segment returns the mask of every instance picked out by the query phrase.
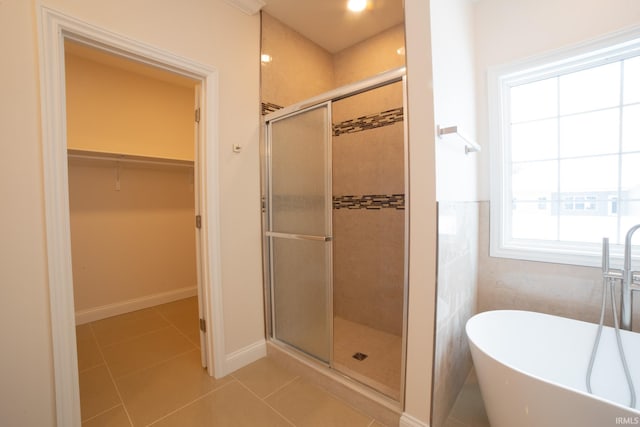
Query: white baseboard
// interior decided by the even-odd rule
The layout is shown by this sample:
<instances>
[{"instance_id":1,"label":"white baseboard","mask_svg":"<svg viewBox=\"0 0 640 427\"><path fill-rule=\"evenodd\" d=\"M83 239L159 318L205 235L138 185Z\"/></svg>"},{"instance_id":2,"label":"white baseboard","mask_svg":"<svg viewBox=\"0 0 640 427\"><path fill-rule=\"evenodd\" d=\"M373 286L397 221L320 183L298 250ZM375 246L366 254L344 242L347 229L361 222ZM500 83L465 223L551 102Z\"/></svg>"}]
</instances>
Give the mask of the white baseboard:
<instances>
[{"instance_id":1,"label":"white baseboard","mask_svg":"<svg viewBox=\"0 0 640 427\"><path fill-rule=\"evenodd\" d=\"M267 352L266 347L266 341L262 339L231 353L226 356L225 361L225 376L253 362L266 356Z\"/></svg>"},{"instance_id":2,"label":"white baseboard","mask_svg":"<svg viewBox=\"0 0 640 427\"><path fill-rule=\"evenodd\" d=\"M401 416L399 424L399 427L429 427L429 424L421 421L405 412Z\"/></svg>"},{"instance_id":3,"label":"white baseboard","mask_svg":"<svg viewBox=\"0 0 640 427\"><path fill-rule=\"evenodd\" d=\"M75 312L76 325L87 323L105 318L130 312L162 304L197 295L197 287L186 287L175 290L114 303Z\"/></svg>"}]
</instances>

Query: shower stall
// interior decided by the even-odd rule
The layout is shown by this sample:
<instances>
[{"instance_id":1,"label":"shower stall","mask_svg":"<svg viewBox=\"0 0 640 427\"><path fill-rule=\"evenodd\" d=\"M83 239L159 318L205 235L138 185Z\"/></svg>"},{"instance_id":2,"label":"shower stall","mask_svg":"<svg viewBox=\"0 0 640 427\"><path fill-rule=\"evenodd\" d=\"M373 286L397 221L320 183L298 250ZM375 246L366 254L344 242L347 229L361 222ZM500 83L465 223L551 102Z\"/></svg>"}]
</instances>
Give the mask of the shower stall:
<instances>
[{"instance_id":1,"label":"shower stall","mask_svg":"<svg viewBox=\"0 0 640 427\"><path fill-rule=\"evenodd\" d=\"M404 116L405 104L405 70L401 68L341 88L268 114L264 117L263 172L263 218L265 265L267 333L274 345L312 360L377 391L394 401L401 402L404 379L407 277L407 148Z\"/></svg>"}]
</instances>

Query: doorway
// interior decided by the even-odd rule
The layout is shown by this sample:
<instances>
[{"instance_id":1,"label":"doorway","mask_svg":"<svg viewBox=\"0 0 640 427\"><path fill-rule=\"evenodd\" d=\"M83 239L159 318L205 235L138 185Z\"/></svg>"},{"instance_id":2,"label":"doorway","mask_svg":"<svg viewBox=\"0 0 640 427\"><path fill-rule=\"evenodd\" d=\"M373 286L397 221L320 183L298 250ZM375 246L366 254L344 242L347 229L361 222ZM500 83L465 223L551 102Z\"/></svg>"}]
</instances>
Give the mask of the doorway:
<instances>
[{"instance_id":1,"label":"doorway","mask_svg":"<svg viewBox=\"0 0 640 427\"><path fill-rule=\"evenodd\" d=\"M197 268L201 264L196 239L199 232L195 220L200 204L195 176L199 167L196 155L198 123L195 119L197 81L127 59L72 41L65 41L66 116L71 234L76 325L83 324L197 295L200 316L203 320L202 291ZM190 336L202 349L202 363L206 368L206 341L202 330L199 336ZM198 320L192 319L197 331Z\"/></svg>"},{"instance_id":2,"label":"doorway","mask_svg":"<svg viewBox=\"0 0 640 427\"><path fill-rule=\"evenodd\" d=\"M200 205L201 227L197 241L202 263L198 268L202 284L203 320L209 327L205 333L207 349L206 363L210 375L222 376L226 375L224 333L224 322L222 318L222 300L219 270L219 198L217 168L218 161L216 131L217 91L217 70L88 24L63 14L43 7L40 28L41 33L42 117L43 161L48 270L57 420L58 425L80 425L80 413L71 257L71 242L69 228L69 196L68 191L64 57L64 42L70 40L198 81L197 97L200 107L200 121L196 154L201 167L196 169L195 178Z\"/></svg>"}]
</instances>

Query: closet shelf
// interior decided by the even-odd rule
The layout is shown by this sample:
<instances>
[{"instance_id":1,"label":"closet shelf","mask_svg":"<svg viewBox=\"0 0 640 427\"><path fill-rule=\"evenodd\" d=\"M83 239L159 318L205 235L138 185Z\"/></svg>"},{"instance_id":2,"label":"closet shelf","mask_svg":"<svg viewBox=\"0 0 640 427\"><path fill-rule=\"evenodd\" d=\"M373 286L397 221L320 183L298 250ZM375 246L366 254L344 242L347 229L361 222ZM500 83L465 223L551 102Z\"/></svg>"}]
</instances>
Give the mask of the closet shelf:
<instances>
[{"instance_id":1,"label":"closet shelf","mask_svg":"<svg viewBox=\"0 0 640 427\"><path fill-rule=\"evenodd\" d=\"M194 161L186 160L147 156L143 156L97 151L72 149L68 149L67 152L69 158L100 160L135 163L149 164L171 166L190 167L194 167Z\"/></svg>"}]
</instances>

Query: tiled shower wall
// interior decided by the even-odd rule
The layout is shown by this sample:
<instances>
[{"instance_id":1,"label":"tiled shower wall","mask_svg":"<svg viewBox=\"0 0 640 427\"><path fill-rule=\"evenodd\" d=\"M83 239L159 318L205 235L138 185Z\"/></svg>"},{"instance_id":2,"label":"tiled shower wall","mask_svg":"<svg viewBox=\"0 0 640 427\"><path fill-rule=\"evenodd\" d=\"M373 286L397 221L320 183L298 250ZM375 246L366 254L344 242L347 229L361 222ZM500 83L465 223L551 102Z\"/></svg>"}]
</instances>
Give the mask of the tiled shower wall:
<instances>
[{"instance_id":1,"label":"tiled shower wall","mask_svg":"<svg viewBox=\"0 0 640 427\"><path fill-rule=\"evenodd\" d=\"M333 103L333 190L334 206L333 215L334 257L334 314L348 320L397 335L402 335L404 280L404 137L401 82Z\"/></svg>"},{"instance_id":2,"label":"tiled shower wall","mask_svg":"<svg viewBox=\"0 0 640 427\"><path fill-rule=\"evenodd\" d=\"M434 378L432 426L439 427L443 425L472 366L471 358L465 331L466 322L475 313L477 295L478 249L478 202L438 202L438 257L436 346Z\"/></svg>"}]
</instances>

